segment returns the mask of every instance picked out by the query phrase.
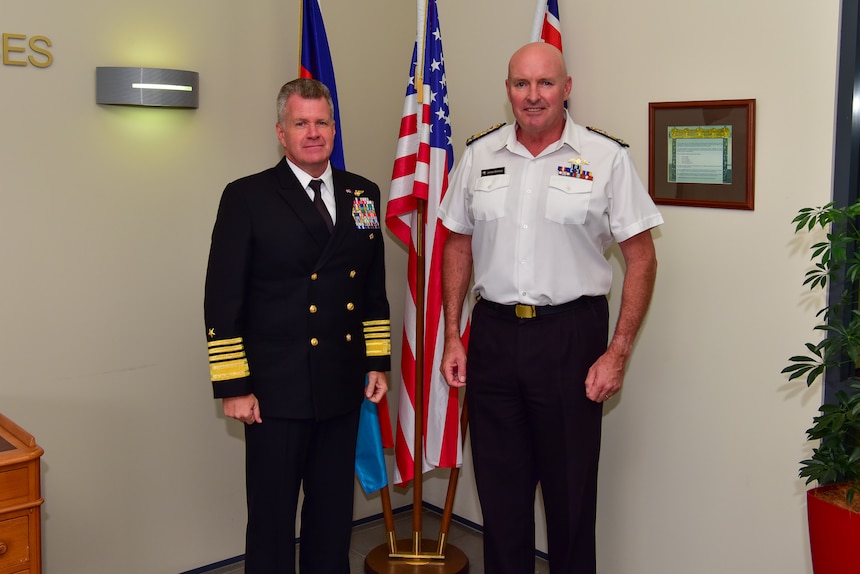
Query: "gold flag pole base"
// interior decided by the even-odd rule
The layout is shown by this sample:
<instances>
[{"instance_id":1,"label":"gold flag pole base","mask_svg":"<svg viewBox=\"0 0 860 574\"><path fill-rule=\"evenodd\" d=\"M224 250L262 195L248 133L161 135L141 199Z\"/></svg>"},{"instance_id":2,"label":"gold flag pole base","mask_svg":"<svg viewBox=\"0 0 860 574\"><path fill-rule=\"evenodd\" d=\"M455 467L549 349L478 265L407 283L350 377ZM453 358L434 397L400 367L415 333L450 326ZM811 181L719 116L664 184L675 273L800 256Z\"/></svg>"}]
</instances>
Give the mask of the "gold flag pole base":
<instances>
[{"instance_id":1,"label":"gold flag pole base","mask_svg":"<svg viewBox=\"0 0 860 574\"><path fill-rule=\"evenodd\" d=\"M436 552L391 552L390 544L386 543L378 546L369 552L365 560L365 574L465 574L469 572L468 559L464 553L454 546L447 543L444 547L444 554ZM398 540L395 548L413 548L413 539ZM426 539L422 539L422 547L433 548L437 546L437 541Z\"/></svg>"}]
</instances>

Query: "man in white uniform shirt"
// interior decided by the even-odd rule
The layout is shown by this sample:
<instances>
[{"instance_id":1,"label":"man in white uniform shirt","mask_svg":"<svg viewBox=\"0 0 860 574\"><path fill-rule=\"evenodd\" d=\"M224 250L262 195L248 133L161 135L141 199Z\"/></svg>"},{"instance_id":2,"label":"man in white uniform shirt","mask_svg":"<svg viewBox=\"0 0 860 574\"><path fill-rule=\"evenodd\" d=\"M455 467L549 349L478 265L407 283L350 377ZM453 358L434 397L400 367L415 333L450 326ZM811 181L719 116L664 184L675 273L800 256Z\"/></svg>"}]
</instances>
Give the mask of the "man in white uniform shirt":
<instances>
[{"instance_id":1,"label":"man in white uniform shirt","mask_svg":"<svg viewBox=\"0 0 860 574\"><path fill-rule=\"evenodd\" d=\"M563 106L572 86L561 52L546 43L531 43L518 50L510 59L506 89L517 124L492 130L471 140L455 169L439 217L451 232L444 250L443 294L446 331L442 370L450 386L466 386L473 458L484 523L484 559L486 572L521 574L534 568L534 505L536 486L540 482L546 511L550 570L567 574L594 574L596 569L594 528L602 404L621 389L625 366L651 299L657 264L650 229L662 223L662 217L644 189L623 143L574 123ZM617 241L626 264L620 313L609 345L607 296L613 275L603 252ZM468 356L459 338L459 318L474 266L474 307Z\"/></svg>"}]
</instances>

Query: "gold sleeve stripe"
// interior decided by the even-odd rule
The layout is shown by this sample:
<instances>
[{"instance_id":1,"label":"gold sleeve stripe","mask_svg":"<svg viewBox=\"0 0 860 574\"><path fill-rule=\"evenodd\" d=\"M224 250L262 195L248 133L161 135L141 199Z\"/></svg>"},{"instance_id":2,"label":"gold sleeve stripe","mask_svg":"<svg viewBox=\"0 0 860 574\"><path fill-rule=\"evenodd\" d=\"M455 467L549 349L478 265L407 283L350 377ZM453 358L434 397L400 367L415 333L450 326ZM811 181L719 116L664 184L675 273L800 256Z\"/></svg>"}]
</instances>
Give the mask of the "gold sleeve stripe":
<instances>
[{"instance_id":1,"label":"gold sleeve stripe","mask_svg":"<svg viewBox=\"0 0 860 574\"><path fill-rule=\"evenodd\" d=\"M365 338L374 339L380 339L384 338L386 339L390 339L390 331L373 331L365 330L364 333Z\"/></svg>"},{"instance_id":2,"label":"gold sleeve stripe","mask_svg":"<svg viewBox=\"0 0 860 574\"><path fill-rule=\"evenodd\" d=\"M212 357L224 354L240 352L244 352L244 347L240 344L238 345L232 345L223 347L211 348L210 346L209 352L209 356Z\"/></svg>"},{"instance_id":3,"label":"gold sleeve stripe","mask_svg":"<svg viewBox=\"0 0 860 574\"><path fill-rule=\"evenodd\" d=\"M390 320L377 320L375 321L367 321L363 322L363 326L365 334L370 333L390 333Z\"/></svg>"},{"instance_id":4,"label":"gold sleeve stripe","mask_svg":"<svg viewBox=\"0 0 860 574\"><path fill-rule=\"evenodd\" d=\"M244 378L250 375L248 364L246 359L229 361L214 363L210 363L210 369L211 381L216 382Z\"/></svg>"},{"instance_id":5,"label":"gold sleeve stripe","mask_svg":"<svg viewBox=\"0 0 860 574\"><path fill-rule=\"evenodd\" d=\"M228 345L242 345L244 340L240 337L236 338L228 339L221 340L211 341L207 344L209 348L218 347Z\"/></svg>"},{"instance_id":6,"label":"gold sleeve stripe","mask_svg":"<svg viewBox=\"0 0 860 574\"><path fill-rule=\"evenodd\" d=\"M210 353L210 362L218 362L230 360L235 359L241 359L245 357L245 352L241 350L237 352L218 354L214 354Z\"/></svg>"},{"instance_id":7,"label":"gold sleeve stripe","mask_svg":"<svg viewBox=\"0 0 860 574\"><path fill-rule=\"evenodd\" d=\"M376 340L366 340L366 355L369 357L389 356L391 351L391 346L390 339L380 339Z\"/></svg>"},{"instance_id":8,"label":"gold sleeve stripe","mask_svg":"<svg viewBox=\"0 0 860 574\"><path fill-rule=\"evenodd\" d=\"M364 331L366 334L371 333L385 333L390 334L390 327L366 327L365 326Z\"/></svg>"}]
</instances>

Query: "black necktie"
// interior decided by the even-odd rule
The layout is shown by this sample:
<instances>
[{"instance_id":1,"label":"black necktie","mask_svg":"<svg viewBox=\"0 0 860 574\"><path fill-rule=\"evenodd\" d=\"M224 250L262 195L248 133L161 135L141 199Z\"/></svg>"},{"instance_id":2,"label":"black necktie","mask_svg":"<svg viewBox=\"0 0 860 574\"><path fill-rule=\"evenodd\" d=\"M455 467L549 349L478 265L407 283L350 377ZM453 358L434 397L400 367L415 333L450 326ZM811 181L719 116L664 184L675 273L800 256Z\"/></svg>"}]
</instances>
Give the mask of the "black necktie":
<instances>
[{"instance_id":1,"label":"black necktie","mask_svg":"<svg viewBox=\"0 0 860 574\"><path fill-rule=\"evenodd\" d=\"M323 219L330 233L333 228L333 223L330 214L321 197L321 190L322 180L318 179L311 180L309 185L314 192L313 203L315 207Z\"/></svg>"}]
</instances>

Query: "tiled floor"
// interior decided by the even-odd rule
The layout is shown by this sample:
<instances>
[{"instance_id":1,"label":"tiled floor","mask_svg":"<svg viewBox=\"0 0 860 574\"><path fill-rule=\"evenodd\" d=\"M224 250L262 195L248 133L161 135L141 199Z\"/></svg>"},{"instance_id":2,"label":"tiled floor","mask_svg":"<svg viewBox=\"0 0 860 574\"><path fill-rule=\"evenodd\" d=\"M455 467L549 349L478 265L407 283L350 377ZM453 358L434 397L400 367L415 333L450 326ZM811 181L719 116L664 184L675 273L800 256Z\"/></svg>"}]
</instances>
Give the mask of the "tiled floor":
<instances>
[{"instance_id":1,"label":"tiled floor","mask_svg":"<svg viewBox=\"0 0 860 574\"><path fill-rule=\"evenodd\" d=\"M363 574L366 555L375 548L387 542L383 520L380 520L358 526L353 531L350 559L351 574ZM467 526L452 521L449 531L449 543L465 553L469 562L469 574L484 574L482 551L482 538L481 533ZM438 535L441 518L438 514L426 509L422 515L422 538L435 540ZM412 521L411 511L395 515L395 530L398 540L411 539ZM242 563L237 563L208 572L207 574L244 574L244 567ZM536 557L534 574L548 574L549 570L547 562Z\"/></svg>"}]
</instances>

